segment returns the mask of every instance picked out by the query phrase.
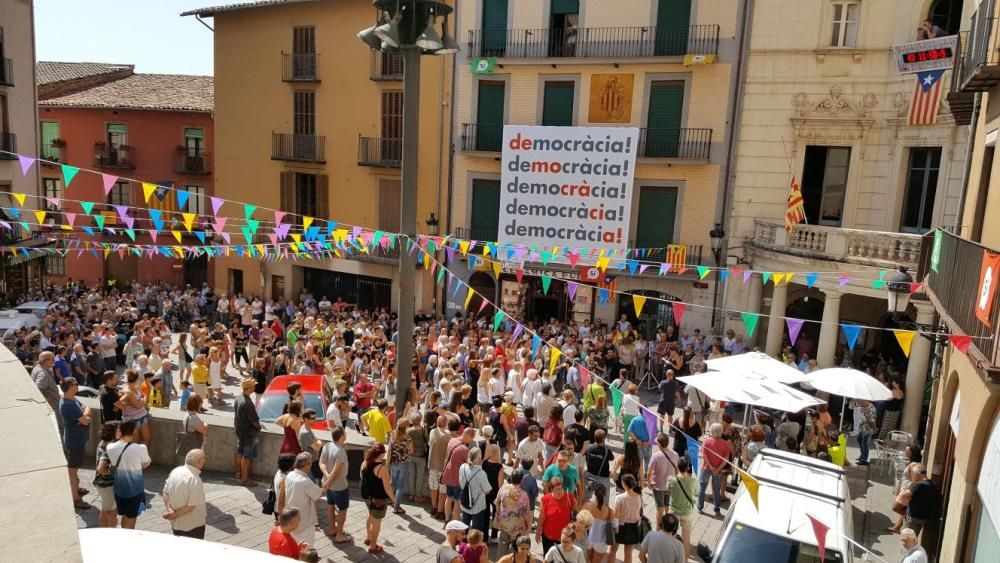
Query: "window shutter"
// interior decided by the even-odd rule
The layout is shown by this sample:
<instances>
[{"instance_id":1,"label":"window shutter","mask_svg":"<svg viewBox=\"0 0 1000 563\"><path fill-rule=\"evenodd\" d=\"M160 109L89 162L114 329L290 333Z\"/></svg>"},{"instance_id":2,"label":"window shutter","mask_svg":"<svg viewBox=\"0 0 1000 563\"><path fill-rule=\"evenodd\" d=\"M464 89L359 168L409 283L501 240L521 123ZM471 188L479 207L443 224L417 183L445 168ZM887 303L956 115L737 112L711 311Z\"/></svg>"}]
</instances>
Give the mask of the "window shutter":
<instances>
[{"instance_id":1,"label":"window shutter","mask_svg":"<svg viewBox=\"0 0 1000 563\"><path fill-rule=\"evenodd\" d=\"M481 56L499 56L503 54L506 44L508 7L508 0L483 0L482 15L482 51Z\"/></svg>"},{"instance_id":2,"label":"window shutter","mask_svg":"<svg viewBox=\"0 0 1000 563\"><path fill-rule=\"evenodd\" d=\"M545 82L544 91L542 125L551 126L571 126L573 121L574 99L574 90L575 84L571 82L560 81L558 82Z\"/></svg>"},{"instance_id":3,"label":"window shutter","mask_svg":"<svg viewBox=\"0 0 1000 563\"><path fill-rule=\"evenodd\" d=\"M552 0L550 13L554 15L561 14L578 14L580 10L580 4L579 0Z\"/></svg>"},{"instance_id":4,"label":"window shutter","mask_svg":"<svg viewBox=\"0 0 1000 563\"><path fill-rule=\"evenodd\" d=\"M316 215L322 218L330 217L329 200L329 179L327 174L320 174L316 176Z\"/></svg>"},{"instance_id":5,"label":"window shutter","mask_svg":"<svg viewBox=\"0 0 1000 563\"><path fill-rule=\"evenodd\" d=\"M291 213L297 213L297 209L295 205L295 193L293 187L293 172L281 172L280 177L280 206L281 210Z\"/></svg>"},{"instance_id":6,"label":"window shutter","mask_svg":"<svg viewBox=\"0 0 1000 563\"><path fill-rule=\"evenodd\" d=\"M684 82L654 82L650 88L644 156L651 157L676 157L679 152L680 131L684 102Z\"/></svg>"},{"instance_id":7,"label":"window shutter","mask_svg":"<svg viewBox=\"0 0 1000 563\"><path fill-rule=\"evenodd\" d=\"M496 180L473 179L472 214L470 225L473 239L495 241L498 237L499 216L500 204L500 182Z\"/></svg>"},{"instance_id":8,"label":"window shutter","mask_svg":"<svg viewBox=\"0 0 1000 563\"><path fill-rule=\"evenodd\" d=\"M676 216L677 188L673 187L651 186L641 186L640 192L639 210L635 241L635 246L640 248L649 247L662 247L673 243L674 228Z\"/></svg>"},{"instance_id":9,"label":"window shutter","mask_svg":"<svg viewBox=\"0 0 1000 563\"><path fill-rule=\"evenodd\" d=\"M400 230L401 194L401 184L399 180L381 180L379 184L378 219L379 229L384 231L397 232Z\"/></svg>"},{"instance_id":10,"label":"window shutter","mask_svg":"<svg viewBox=\"0 0 1000 563\"><path fill-rule=\"evenodd\" d=\"M686 54L690 22L691 0L658 0L654 54L658 56L677 56Z\"/></svg>"},{"instance_id":11,"label":"window shutter","mask_svg":"<svg viewBox=\"0 0 1000 563\"><path fill-rule=\"evenodd\" d=\"M504 108L505 88L504 82L488 81L480 81L478 90L477 127L476 149L484 151L501 151Z\"/></svg>"},{"instance_id":12,"label":"window shutter","mask_svg":"<svg viewBox=\"0 0 1000 563\"><path fill-rule=\"evenodd\" d=\"M191 139L204 139L204 130L201 128L184 128L184 137Z\"/></svg>"},{"instance_id":13,"label":"window shutter","mask_svg":"<svg viewBox=\"0 0 1000 563\"><path fill-rule=\"evenodd\" d=\"M127 129L126 125L122 124L107 124L107 132L111 134L127 134Z\"/></svg>"}]
</instances>

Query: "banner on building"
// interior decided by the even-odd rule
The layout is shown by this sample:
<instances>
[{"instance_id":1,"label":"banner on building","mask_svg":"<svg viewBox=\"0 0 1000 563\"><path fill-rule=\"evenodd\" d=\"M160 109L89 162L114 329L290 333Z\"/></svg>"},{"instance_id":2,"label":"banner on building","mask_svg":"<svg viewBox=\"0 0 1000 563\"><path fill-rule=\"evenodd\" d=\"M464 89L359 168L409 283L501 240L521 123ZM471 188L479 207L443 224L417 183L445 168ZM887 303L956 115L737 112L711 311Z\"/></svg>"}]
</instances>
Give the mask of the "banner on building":
<instances>
[{"instance_id":1,"label":"banner on building","mask_svg":"<svg viewBox=\"0 0 1000 563\"><path fill-rule=\"evenodd\" d=\"M991 315L996 288L998 272L1000 272L1000 254L994 254L984 249L983 254L975 311L977 318L987 327L992 328Z\"/></svg>"},{"instance_id":2,"label":"banner on building","mask_svg":"<svg viewBox=\"0 0 1000 563\"><path fill-rule=\"evenodd\" d=\"M897 69L900 74L911 74L937 70L948 70L953 68L957 42L957 35L929 39L897 45L893 47Z\"/></svg>"},{"instance_id":3,"label":"banner on building","mask_svg":"<svg viewBox=\"0 0 1000 563\"><path fill-rule=\"evenodd\" d=\"M471 72L474 74L493 74L495 69L495 57L489 57L483 58L477 57L473 57L471 63Z\"/></svg>"},{"instance_id":4,"label":"banner on building","mask_svg":"<svg viewBox=\"0 0 1000 563\"><path fill-rule=\"evenodd\" d=\"M501 191L499 217L499 240L503 243L528 245L572 247L591 246L612 249L625 249L628 245L633 185L639 130L634 127L555 127L516 125L505 125L503 137Z\"/></svg>"},{"instance_id":5,"label":"banner on building","mask_svg":"<svg viewBox=\"0 0 1000 563\"><path fill-rule=\"evenodd\" d=\"M631 117L634 83L634 74L596 74L591 77L589 116L590 123L630 123Z\"/></svg>"}]
</instances>

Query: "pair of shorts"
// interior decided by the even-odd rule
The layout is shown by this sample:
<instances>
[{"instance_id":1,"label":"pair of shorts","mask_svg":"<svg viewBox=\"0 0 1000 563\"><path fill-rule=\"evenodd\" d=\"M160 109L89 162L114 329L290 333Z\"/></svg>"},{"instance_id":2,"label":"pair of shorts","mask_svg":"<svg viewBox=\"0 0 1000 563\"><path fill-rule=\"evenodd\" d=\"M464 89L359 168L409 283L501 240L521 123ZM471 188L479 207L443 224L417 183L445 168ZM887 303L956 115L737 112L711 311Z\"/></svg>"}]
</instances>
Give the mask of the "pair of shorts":
<instances>
[{"instance_id":1,"label":"pair of shorts","mask_svg":"<svg viewBox=\"0 0 1000 563\"><path fill-rule=\"evenodd\" d=\"M428 484L429 488L432 492L447 493L447 487L441 482L442 472L437 470L429 469L428 472Z\"/></svg>"},{"instance_id":2,"label":"pair of shorts","mask_svg":"<svg viewBox=\"0 0 1000 563\"><path fill-rule=\"evenodd\" d=\"M605 543L591 542L588 547L596 553L601 554L605 554L609 553L610 549L609 545Z\"/></svg>"},{"instance_id":3,"label":"pair of shorts","mask_svg":"<svg viewBox=\"0 0 1000 563\"><path fill-rule=\"evenodd\" d=\"M457 501L461 499L461 486L456 486L446 485L446 491L447 497L453 499Z\"/></svg>"},{"instance_id":4,"label":"pair of shorts","mask_svg":"<svg viewBox=\"0 0 1000 563\"><path fill-rule=\"evenodd\" d=\"M259 438L254 438L246 442L237 441L236 449L236 453L242 457L249 460L255 459L258 456Z\"/></svg>"},{"instance_id":5,"label":"pair of shorts","mask_svg":"<svg viewBox=\"0 0 1000 563\"><path fill-rule=\"evenodd\" d=\"M208 393L208 388L207 384L203 383L194 383L194 390L195 394L200 395L203 399L207 399Z\"/></svg>"},{"instance_id":6,"label":"pair of shorts","mask_svg":"<svg viewBox=\"0 0 1000 563\"><path fill-rule=\"evenodd\" d=\"M693 525L695 514L693 511L685 515L678 515L675 513L681 526L681 528L690 530L692 525Z\"/></svg>"},{"instance_id":7,"label":"pair of shorts","mask_svg":"<svg viewBox=\"0 0 1000 563\"><path fill-rule=\"evenodd\" d=\"M133 420L136 429L143 427L149 423L149 413L141 417Z\"/></svg>"},{"instance_id":8,"label":"pair of shorts","mask_svg":"<svg viewBox=\"0 0 1000 563\"><path fill-rule=\"evenodd\" d=\"M83 464L85 455L85 451L83 447L66 447L64 450L67 462L67 467L71 469L79 469Z\"/></svg>"},{"instance_id":9,"label":"pair of shorts","mask_svg":"<svg viewBox=\"0 0 1000 563\"><path fill-rule=\"evenodd\" d=\"M96 487L101 503L100 506L101 511L113 511L117 509L113 488L113 486L108 486L106 487Z\"/></svg>"},{"instance_id":10,"label":"pair of shorts","mask_svg":"<svg viewBox=\"0 0 1000 563\"><path fill-rule=\"evenodd\" d=\"M378 520L384 519L387 513L388 501L383 501L387 503L387 504L380 506L376 506L370 499L365 502L369 511L369 515L374 518Z\"/></svg>"},{"instance_id":11,"label":"pair of shorts","mask_svg":"<svg viewBox=\"0 0 1000 563\"><path fill-rule=\"evenodd\" d=\"M662 416L672 416L675 409L675 404L671 403L667 404L659 403L657 409L658 414Z\"/></svg>"},{"instance_id":12,"label":"pair of shorts","mask_svg":"<svg viewBox=\"0 0 1000 563\"><path fill-rule=\"evenodd\" d=\"M654 497L655 505L658 509L668 507L670 499L668 491L664 490L655 490L655 488L652 492Z\"/></svg>"},{"instance_id":13,"label":"pair of shorts","mask_svg":"<svg viewBox=\"0 0 1000 563\"><path fill-rule=\"evenodd\" d=\"M136 519L140 512L140 505L142 504L144 495L140 494L132 497L124 498L117 495L114 496L115 503L117 507L118 514L126 518Z\"/></svg>"},{"instance_id":14,"label":"pair of shorts","mask_svg":"<svg viewBox=\"0 0 1000 563\"><path fill-rule=\"evenodd\" d=\"M349 506L350 496L349 489L345 489L341 491L328 490L327 495L327 505L336 506L337 510L346 511Z\"/></svg>"}]
</instances>

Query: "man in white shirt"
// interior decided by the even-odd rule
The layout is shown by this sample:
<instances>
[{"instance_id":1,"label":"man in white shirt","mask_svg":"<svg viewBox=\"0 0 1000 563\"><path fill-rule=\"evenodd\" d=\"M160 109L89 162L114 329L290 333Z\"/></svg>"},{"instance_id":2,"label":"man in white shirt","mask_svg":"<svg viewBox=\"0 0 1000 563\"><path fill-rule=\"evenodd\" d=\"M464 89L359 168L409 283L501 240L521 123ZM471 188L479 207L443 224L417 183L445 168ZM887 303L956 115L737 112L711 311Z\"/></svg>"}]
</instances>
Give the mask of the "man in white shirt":
<instances>
[{"instance_id":1,"label":"man in white shirt","mask_svg":"<svg viewBox=\"0 0 1000 563\"><path fill-rule=\"evenodd\" d=\"M170 521L174 535L200 539L204 539L206 528L206 507L204 487L200 474L205 464L205 453L199 449L192 449L185 455L185 464L172 470L164 484L163 497L166 508L163 518Z\"/></svg>"},{"instance_id":2,"label":"man in white shirt","mask_svg":"<svg viewBox=\"0 0 1000 563\"><path fill-rule=\"evenodd\" d=\"M294 469L284 480L285 507L299 509L301 516L301 523L293 535L297 541L314 545L315 527L317 520L316 501L327 492L328 483L324 482L322 489L314 483L309 473L312 462L312 455L307 452L301 452L296 457Z\"/></svg>"},{"instance_id":3,"label":"man in white shirt","mask_svg":"<svg viewBox=\"0 0 1000 563\"><path fill-rule=\"evenodd\" d=\"M516 450L516 462L513 467L521 467L521 460L528 459L533 460L532 473L538 478L540 478L544 469L544 458L545 444L540 438L540 428L534 424L529 427L529 433L528 437L521 441Z\"/></svg>"},{"instance_id":4,"label":"man in white shirt","mask_svg":"<svg viewBox=\"0 0 1000 563\"><path fill-rule=\"evenodd\" d=\"M116 358L117 336L109 325L104 325L100 340L101 355L104 363L104 367L105 371L115 371Z\"/></svg>"},{"instance_id":5,"label":"man in white shirt","mask_svg":"<svg viewBox=\"0 0 1000 563\"><path fill-rule=\"evenodd\" d=\"M928 563L928 558L925 550L919 543L916 535L913 529L907 528L903 528L900 532L900 540L905 552L903 557L900 563Z\"/></svg>"}]
</instances>

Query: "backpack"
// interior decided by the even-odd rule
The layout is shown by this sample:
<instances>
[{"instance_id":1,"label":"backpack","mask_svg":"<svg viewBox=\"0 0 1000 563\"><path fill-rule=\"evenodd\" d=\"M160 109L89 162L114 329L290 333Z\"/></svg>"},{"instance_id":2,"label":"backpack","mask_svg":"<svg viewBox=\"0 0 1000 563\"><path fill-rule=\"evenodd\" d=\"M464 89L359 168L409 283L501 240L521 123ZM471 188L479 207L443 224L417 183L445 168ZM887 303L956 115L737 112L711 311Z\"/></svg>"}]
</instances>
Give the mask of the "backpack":
<instances>
[{"instance_id":1,"label":"backpack","mask_svg":"<svg viewBox=\"0 0 1000 563\"><path fill-rule=\"evenodd\" d=\"M556 422L548 422L546 425L543 435L543 441L549 445L558 447L562 442L562 431Z\"/></svg>"},{"instance_id":2,"label":"backpack","mask_svg":"<svg viewBox=\"0 0 1000 563\"><path fill-rule=\"evenodd\" d=\"M480 470L477 469L476 471L469 474L464 485L461 490L460 501L461 507L467 510L471 510L475 504L475 499L473 498L471 489L472 479Z\"/></svg>"}]
</instances>

